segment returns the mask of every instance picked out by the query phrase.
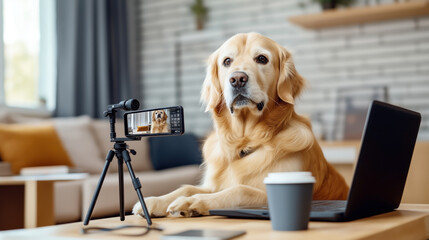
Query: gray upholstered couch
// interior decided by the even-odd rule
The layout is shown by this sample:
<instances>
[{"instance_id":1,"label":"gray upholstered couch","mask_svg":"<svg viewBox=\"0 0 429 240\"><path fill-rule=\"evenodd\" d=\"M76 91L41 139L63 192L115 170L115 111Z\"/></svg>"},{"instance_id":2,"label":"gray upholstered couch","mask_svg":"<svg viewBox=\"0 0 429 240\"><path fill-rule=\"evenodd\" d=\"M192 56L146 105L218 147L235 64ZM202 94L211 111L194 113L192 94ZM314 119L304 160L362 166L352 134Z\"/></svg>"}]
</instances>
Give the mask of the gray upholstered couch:
<instances>
[{"instance_id":1,"label":"gray upholstered couch","mask_svg":"<svg viewBox=\"0 0 429 240\"><path fill-rule=\"evenodd\" d=\"M75 168L82 172L90 173L89 177L83 180L60 182L55 183L55 223L63 223L83 220L90 203L104 165L106 155L113 145L109 138L110 132L108 120L96 120L86 117L44 119L29 117L8 113L0 113L0 124L38 124L42 122L49 122L54 125L58 135ZM143 138L141 141L129 142L130 149L136 149L137 155L131 155L134 170L142 185L142 192L145 197L165 194L184 184L199 184L201 173L199 165L189 165L170 168L157 171L153 169L149 149L149 141ZM92 216L94 218L114 216L119 214L119 196L117 166L116 157L111 163L110 168L103 185ZM124 164L124 179L125 211L129 212L138 200L137 195L132 185L131 179ZM122 124L119 120L116 124L118 136L123 132Z\"/></svg>"}]
</instances>

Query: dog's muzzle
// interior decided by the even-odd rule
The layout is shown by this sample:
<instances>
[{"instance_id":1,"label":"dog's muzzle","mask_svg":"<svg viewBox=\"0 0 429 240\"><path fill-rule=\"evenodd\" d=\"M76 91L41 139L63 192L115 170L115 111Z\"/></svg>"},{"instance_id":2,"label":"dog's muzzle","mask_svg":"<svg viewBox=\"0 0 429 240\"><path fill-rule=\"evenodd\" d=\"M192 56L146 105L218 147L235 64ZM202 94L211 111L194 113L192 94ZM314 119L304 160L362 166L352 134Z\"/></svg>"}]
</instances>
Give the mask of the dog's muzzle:
<instances>
[{"instance_id":1,"label":"dog's muzzle","mask_svg":"<svg viewBox=\"0 0 429 240\"><path fill-rule=\"evenodd\" d=\"M264 107L265 103L263 101L258 103L256 103L250 99L242 95L238 95L234 100L230 108L231 115L232 113L233 115L234 111L233 107L240 107L249 104L249 102L256 104L257 109L260 111L262 111Z\"/></svg>"},{"instance_id":2,"label":"dog's muzzle","mask_svg":"<svg viewBox=\"0 0 429 240\"><path fill-rule=\"evenodd\" d=\"M230 90L232 93L232 98L230 99L233 99L230 105L230 111L232 115L234 112L234 107L239 108L247 105L251 103L255 104L258 110L261 111L264 107L264 102L256 102L254 101L249 93L248 85L249 77L245 72L241 71L235 71L230 75L229 82L231 87Z\"/></svg>"}]
</instances>

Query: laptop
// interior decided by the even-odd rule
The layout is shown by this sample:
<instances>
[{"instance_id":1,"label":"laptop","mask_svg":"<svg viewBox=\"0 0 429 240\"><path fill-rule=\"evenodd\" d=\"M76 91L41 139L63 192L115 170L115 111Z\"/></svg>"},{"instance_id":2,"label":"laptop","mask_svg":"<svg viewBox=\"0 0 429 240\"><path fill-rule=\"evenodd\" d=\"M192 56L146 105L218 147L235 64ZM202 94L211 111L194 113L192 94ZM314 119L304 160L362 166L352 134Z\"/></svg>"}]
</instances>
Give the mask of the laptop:
<instances>
[{"instance_id":1,"label":"laptop","mask_svg":"<svg viewBox=\"0 0 429 240\"><path fill-rule=\"evenodd\" d=\"M419 113L378 101L373 101L368 111L358 160L347 200L325 200L313 201L309 220L322 221L348 221L371 216L391 211L398 208L401 200L411 160L420 125L421 117ZM267 207L242 207L230 209L211 209L209 214L239 218L269 219L269 212Z\"/></svg>"}]
</instances>

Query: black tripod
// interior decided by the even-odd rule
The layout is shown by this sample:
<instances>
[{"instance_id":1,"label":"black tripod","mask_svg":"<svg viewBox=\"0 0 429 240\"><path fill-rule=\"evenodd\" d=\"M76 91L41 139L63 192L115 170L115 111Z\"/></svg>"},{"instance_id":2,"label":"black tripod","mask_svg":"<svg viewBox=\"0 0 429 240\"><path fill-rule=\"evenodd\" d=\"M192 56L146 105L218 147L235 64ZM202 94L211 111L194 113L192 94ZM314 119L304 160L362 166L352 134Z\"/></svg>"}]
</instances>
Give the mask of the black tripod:
<instances>
[{"instance_id":1,"label":"black tripod","mask_svg":"<svg viewBox=\"0 0 429 240\"><path fill-rule=\"evenodd\" d=\"M110 120L110 130L111 142L115 142L114 149L109 151L106 157L106 161L93 197L83 224L88 225L96 202L110 164L116 154L118 161L118 166L120 211L120 220L125 221L124 204L124 197L123 166L124 161L129 172L134 188L136 191L146 219L148 226L153 225L150 217L141 192L141 185L140 180L136 177L131 164L131 159L129 153L130 152L134 155L137 153L133 150L128 150L128 146L124 141L136 141L141 139L140 137L130 138L116 138L115 126L116 112L116 108L123 108L126 110L136 110L140 107L138 101L134 99L129 99L131 100L123 101L119 104L109 106L108 111L104 112L105 117L109 116ZM128 102L134 104L127 107ZM133 101L137 101L137 104Z\"/></svg>"}]
</instances>

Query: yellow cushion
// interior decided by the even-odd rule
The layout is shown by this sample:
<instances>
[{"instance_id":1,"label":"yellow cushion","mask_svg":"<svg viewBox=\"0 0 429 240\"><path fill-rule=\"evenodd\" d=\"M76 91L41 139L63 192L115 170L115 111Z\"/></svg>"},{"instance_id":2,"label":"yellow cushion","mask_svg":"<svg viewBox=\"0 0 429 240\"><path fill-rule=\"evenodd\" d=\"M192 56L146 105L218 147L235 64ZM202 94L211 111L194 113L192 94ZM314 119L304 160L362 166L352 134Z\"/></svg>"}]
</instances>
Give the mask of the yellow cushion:
<instances>
[{"instance_id":1,"label":"yellow cushion","mask_svg":"<svg viewBox=\"0 0 429 240\"><path fill-rule=\"evenodd\" d=\"M18 174L21 168L25 167L42 166L63 165L72 166L72 163L59 138L52 124L34 125L12 124L0 124L0 157L2 161L10 163L13 173Z\"/></svg>"},{"instance_id":2,"label":"yellow cushion","mask_svg":"<svg viewBox=\"0 0 429 240\"><path fill-rule=\"evenodd\" d=\"M149 126L138 126L137 129L138 132L145 131L149 131Z\"/></svg>"}]
</instances>

